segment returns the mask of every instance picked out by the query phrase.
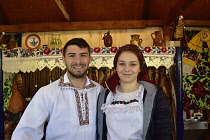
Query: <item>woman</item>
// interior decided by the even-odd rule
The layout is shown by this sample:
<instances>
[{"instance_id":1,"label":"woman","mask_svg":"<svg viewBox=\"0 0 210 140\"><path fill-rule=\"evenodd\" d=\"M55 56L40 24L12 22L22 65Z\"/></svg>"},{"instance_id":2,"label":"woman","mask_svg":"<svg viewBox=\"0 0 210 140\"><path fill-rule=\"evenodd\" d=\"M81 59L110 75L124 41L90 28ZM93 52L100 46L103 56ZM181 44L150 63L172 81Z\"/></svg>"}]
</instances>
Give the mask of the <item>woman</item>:
<instances>
[{"instance_id":1,"label":"woman","mask_svg":"<svg viewBox=\"0 0 210 140\"><path fill-rule=\"evenodd\" d=\"M160 87L153 84L147 81L146 78L147 69L145 61L141 52L139 48L135 45L125 45L119 49L115 56L114 61L114 66L116 73L114 74L106 81L107 89L104 94L99 94L98 105L98 109L97 120L98 122L97 139L102 140L166 140L172 140L172 130L173 126L171 116L170 108L165 95Z\"/></svg>"}]
</instances>

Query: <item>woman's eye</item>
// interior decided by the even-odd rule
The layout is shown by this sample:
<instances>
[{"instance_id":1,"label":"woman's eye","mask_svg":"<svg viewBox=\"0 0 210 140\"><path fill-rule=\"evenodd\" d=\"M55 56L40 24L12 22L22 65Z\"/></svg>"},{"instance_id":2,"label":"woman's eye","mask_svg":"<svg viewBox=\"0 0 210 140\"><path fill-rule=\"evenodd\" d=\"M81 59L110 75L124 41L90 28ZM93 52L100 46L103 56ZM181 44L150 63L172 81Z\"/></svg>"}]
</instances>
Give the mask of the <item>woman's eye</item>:
<instances>
[{"instance_id":1,"label":"woman's eye","mask_svg":"<svg viewBox=\"0 0 210 140\"><path fill-rule=\"evenodd\" d=\"M136 66L136 64L129 64L132 66Z\"/></svg>"},{"instance_id":2,"label":"woman's eye","mask_svg":"<svg viewBox=\"0 0 210 140\"><path fill-rule=\"evenodd\" d=\"M119 65L123 66L124 65L126 64L124 63L119 63Z\"/></svg>"}]
</instances>

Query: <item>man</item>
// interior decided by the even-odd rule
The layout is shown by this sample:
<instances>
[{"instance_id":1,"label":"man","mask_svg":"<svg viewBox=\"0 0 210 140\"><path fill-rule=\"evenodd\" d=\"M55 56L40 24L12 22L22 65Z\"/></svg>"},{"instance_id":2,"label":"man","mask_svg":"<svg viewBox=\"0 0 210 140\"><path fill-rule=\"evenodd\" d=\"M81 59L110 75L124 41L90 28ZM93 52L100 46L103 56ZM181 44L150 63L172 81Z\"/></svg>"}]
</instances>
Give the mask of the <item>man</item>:
<instances>
[{"instance_id":1,"label":"man","mask_svg":"<svg viewBox=\"0 0 210 140\"><path fill-rule=\"evenodd\" d=\"M98 94L103 91L103 87L97 83L89 79L86 74L89 64L91 60L90 51L90 47L88 43L83 39L79 38L74 38L66 43L63 49L63 61L66 66L67 70L66 74L58 80L46 86L39 89L26 109L23 115L12 136L12 140L41 140L44 134L43 130L45 122L47 122L46 133L45 140L94 140L96 137L96 107Z\"/></svg>"}]
</instances>

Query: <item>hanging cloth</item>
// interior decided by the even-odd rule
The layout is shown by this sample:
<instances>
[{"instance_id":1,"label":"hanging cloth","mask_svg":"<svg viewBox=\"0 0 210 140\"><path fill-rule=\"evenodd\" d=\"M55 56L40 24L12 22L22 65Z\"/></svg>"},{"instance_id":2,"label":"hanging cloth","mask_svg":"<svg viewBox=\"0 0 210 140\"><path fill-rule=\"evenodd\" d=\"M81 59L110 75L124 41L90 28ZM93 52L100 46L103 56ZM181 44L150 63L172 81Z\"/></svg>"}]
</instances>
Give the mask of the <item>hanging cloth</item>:
<instances>
[{"instance_id":1,"label":"hanging cloth","mask_svg":"<svg viewBox=\"0 0 210 140\"><path fill-rule=\"evenodd\" d=\"M193 37L193 39L188 43L188 47L191 49L196 50L198 52L202 52L202 48L203 42L207 42L208 47L210 48L210 31L207 29L203 29L203 30Z\"/></svg>"}]
</instances>

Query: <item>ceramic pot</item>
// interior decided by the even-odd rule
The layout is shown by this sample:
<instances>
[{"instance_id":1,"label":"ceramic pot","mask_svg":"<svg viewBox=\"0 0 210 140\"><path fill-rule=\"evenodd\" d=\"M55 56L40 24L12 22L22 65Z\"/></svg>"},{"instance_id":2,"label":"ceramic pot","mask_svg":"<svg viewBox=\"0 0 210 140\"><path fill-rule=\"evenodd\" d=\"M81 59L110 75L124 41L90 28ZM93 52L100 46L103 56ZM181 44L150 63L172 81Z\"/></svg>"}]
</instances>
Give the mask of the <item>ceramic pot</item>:
<instances>
[{"instance_id":1,"label":"ceramic pot","mask_svg":"<svg viewBox=\"0 0 210 140\"><path fill-rule=\"evenodd\" d=\"M151 33L151 36L153 40L153 46L163 46L164 42L164 37L163 39L161 31L156 31L153 33Z\"/></svg>"},{"instance_id":2,"label":"ceramic pot","mask_svg":"<svg viewBox=\"0 0 210 140\"><path fill-rule=\"evenodd\" d=\"M131 35L131 37L130 44L137 45L139 47L141 47L142 39L141 40L140 35Z\"/></svg>"},{"instance_id":3,"label":"ceramic pot","mask_svg":"<svg viewBox=\"0 0 210 140\"><path fill-rule=\"evenodd\" d=\"M53 36L51 37L49 37L49 43L52 49L53 48L59 48L62 44L60 37L60 34L55 33L51 35Z\"/></svg>"},{"instance_id":4,"label":"ceramic pot","mask_svg":"<svg viewBox=\"0 0 210 140\"><path fill-rule=\"evenodd\" d=\"M112 45L112 36L111 36L109 31L106 33L105 33L103 38L102 38L104 41L104 45L107 47L111 47Z\"/></svg>"}]
</instances>

